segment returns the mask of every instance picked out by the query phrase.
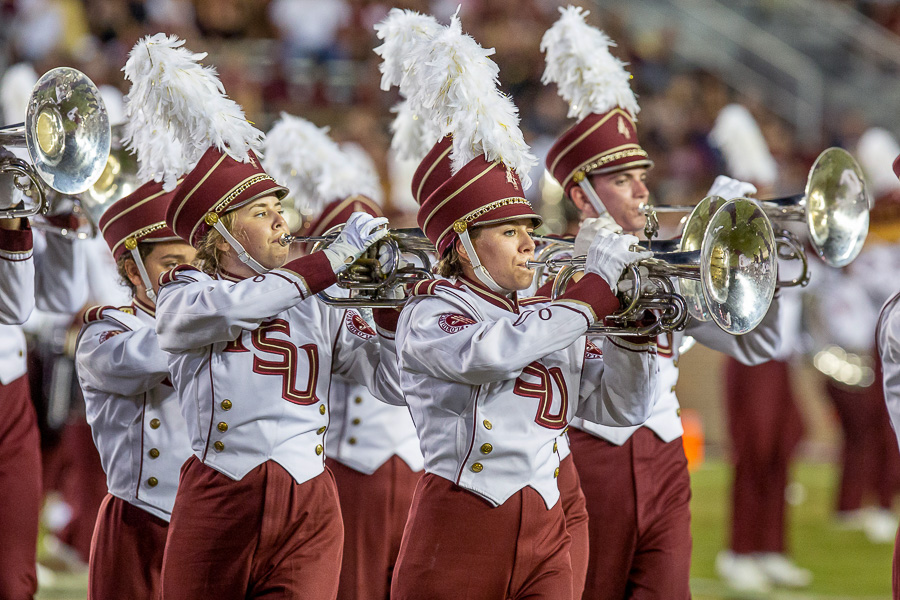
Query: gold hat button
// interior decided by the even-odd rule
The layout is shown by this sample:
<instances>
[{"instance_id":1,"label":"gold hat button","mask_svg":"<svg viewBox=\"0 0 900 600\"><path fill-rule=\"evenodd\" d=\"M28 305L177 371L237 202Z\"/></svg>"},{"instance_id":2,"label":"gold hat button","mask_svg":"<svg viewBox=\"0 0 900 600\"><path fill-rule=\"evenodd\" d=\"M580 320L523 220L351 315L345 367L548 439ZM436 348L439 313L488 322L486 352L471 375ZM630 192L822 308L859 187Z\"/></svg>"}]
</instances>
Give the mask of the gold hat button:
<instances>
[{"instance_id":1,"label":"gold hat button","mask_svg":"<svg viewBox=\"0 0 900 600\"><path fill-rule=\"evenodd\" d=\"M233 406L231 401L227 399L226 399L221 402L221 408L226 411L230 410Z\"/></svg>"},{"instance_id":2,"label":"gold hat button","mask_svg":"<svg viewBox=\"0 0 900 600\"><path fill-rule=\"evenodd\" d=\"M493 448L491 444L490 443L486 443L481 446L480 451L484 454L488 454L492 452Z\"/></svg>"},{"instance_id":3,"label":"gold hat button","mask_svg":"<svg viewBox=\"0 0 900 600\"><path fill-rule=\"evenodd\" d=\"M161 423L160 419L155 418L150 421L150 427L153 429L157 429L160 427Z\"/></svg>"},{"instance_id":4,"label":"gold hat button","mask_svg":"<svg viewBox=\"0 0 900 600\"><path fill-rule=\"evenodd\" d=\"M219 422L217 426L218 431L223 432L223 433L227 431L228 427L227 423L223 422Z\"/></svg>"},{"instance_id":5,"label":"gold hat button","mask_svg":"<svg viewBox=\"0 0 900 600\"><path fill-rule=\"evenodd\" d=\"M221 452L225 449L225 443L221 441L217 441L214 443L214 447L216 451Z\"/></svg>"},{"instance_id":6,"label":"gold hat button","mask_svg":"<svg viewBox=\"0 0 900 600\"><path fill-rule=\"evenodd\" d=\"M492 429L492 423L488 420L484 420L483 422L483 426L487 429L489 430Z\"/></svg>"},{"instance_id":7,"label":"gold hat button","mask_svg":"<svg viewBox=\"0 0 900 600\"><path fill-rule=\"evenodd\" d=\"M326 412L326 408L324 404L322 404L321 406L320 404L319 410L320 414L324 415Z\"/></svg>"},{"instance_id":8,"label":"gold hat button","mask_svg":"<svg viewBox=\"0 0 900 600\"><path fill-rule=\"evenodd\" d=\"M158 449L156 448L151 448L149 451L149 456L154 459L159 457L160 453Z\"/></svg>"},{"instance_id":9,"label":"gold hat button","mask_svg":"<svg viewBox=\"0 0 900 600\"><path fill-rule=\"evenodd\" d=\"M147 484L151 487L155 487L159 483L157 478L155 477L151 477L147 480Z\"/></svg>"},{"instance_id":10,"label":"gold hat button","mask_svg":"<svg viewBox=\"0 0 900 600\"><path fill-rule=\"evenodd\" d=\"M483 469L484 468L482 464L478 462L476 462L471 466L471 470L476 473L480 473Z\"/></svg>"},{"instance_id":11,"label":"gold hat button","mask_svg":"<svg viewBox=\"0 0 900 600\"><path fill-rule=\"evenodd\" d=\"M320 455L323 453L324 449L322 445L320 444L316 446L315 451L316 455Z\"/></svg>"}]
</instances>

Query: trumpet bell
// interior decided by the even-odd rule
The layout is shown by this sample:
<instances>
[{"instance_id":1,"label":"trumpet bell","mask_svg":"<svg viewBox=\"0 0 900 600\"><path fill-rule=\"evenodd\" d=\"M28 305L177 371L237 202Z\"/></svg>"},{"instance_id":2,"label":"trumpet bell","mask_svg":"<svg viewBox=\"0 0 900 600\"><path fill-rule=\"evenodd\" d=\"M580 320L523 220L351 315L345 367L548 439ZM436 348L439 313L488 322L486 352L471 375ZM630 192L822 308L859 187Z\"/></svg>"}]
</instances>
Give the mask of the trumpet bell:
<instances>
[{"instance_id":1,"label":"trumpet bell","mask_svg":"<svg viewBox=\"0 0 900 600\"><path fill-rule=\"evenodd\" d=\"M806 216L811 243L822 260L833 267L843 267L853 261L861 250L867 236L869 221L869 201L864 175L856 160L845 150L838 148L829 148L820 154L809 173L805 192L807 209Z\"/></svg>"},{"instance_id":2,"label":"trumpet bell","mask_svg":"<svg viewBox=\"0 0 900 600\"><path fill-rule=\"evenodd\" d=\"M105 167L110 148L110 128L107 113L98 89L88 77L75 69L60 67L49 71L40 78L34 88L27 109L25 127L25 142L36 171L50 187L64 194L77 194L83 192L98 180Z\"/></svg>"},{"instance_id":3,"label":"trumpet bell","mask_svg":"<svg viewBox=\"0 0 900 600\"><path fill-rule=\"evenodd\" d=\"M112 128L111 133L110 151L105 165L97 180L86 190L80 196L80 204L93 224L98 224L103 212L120 199L132 193L140 185L137 176L138 167L136 155L129 153L122 143L122 136L124 132L124 125L117 125Z\"/></svg>"},{"instance_id":4,"label":"trumpet bell","mask_svg":"<svg viewBox=\"0 0 900 600\"><path fill-rule=\"evenodd\" d=\"M703 242L708 226L716 212L726 203L725 199L718 196L708 196L699 202L690 214L685 224L682 234L679 250L683 252L697 251L701 250ZM711 317L702 289L701 281L686 279L680 282L680 289L686 301L689 314L698 321L709 321Z\"/></svg>"},{"instance_id":5,"label":"trumpet bell","mask_svg":"<svg viewBox=\"0 0 900 600\"><path fill-rule=\"evenodd\" d=\"M701 249L700 272L703 295L711 317L725 332L737 335L749 332L762 321L774 296L777 282L777 249L771 222L758 204L751 199L739 198L724 203L710 220Z\"/></svg>"}]
</instances>

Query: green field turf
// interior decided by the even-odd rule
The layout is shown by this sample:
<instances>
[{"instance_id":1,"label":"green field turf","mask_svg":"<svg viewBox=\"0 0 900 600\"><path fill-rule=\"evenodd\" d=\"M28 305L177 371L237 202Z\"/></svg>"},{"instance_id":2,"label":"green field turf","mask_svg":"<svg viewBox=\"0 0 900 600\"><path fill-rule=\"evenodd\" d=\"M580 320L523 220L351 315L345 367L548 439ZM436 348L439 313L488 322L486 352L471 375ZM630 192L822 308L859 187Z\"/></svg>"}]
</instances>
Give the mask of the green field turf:
<instances>
[{"instance_id":1,"label":"green field turf","mask_svg":"<svg viewBox=\"0 0 900 600\"><path fill-rule=\"evenodd\" d=\"M834 526L831 517L836 474L831 465L805 463L795 467L791 491L796 503L790 508L790 546L799 565L812 570L815 578L812 587L801 592L777 592L764 596L733 593L715 575L715 556L725 543L730 470L723 462L707 462L692 475L693 499L692 503L694 544L692 576L692 592L695 600L749 599L770 598L785 600L889 600L891 596L891 570L892 544L875 545L868 542L863 533L840 530ZM85 598L86 577L64 577L54 587L41 590L37 597L42 600L72 600Z\"/></svg>"}]
</instances>

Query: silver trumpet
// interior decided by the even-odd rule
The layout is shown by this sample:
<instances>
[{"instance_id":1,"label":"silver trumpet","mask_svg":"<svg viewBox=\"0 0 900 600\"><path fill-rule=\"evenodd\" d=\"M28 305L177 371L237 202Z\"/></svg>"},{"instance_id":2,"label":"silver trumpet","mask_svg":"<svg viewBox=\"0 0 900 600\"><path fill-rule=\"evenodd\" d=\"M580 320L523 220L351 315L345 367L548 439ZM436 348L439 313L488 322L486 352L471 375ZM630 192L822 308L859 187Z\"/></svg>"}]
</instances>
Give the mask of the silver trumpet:
<instances>
[{"instance_id":1,"label":"silver trumpet","mask_svg":"<svg viewBox=\"0 0 900 600\"><path fill-rule=\"evenodd\" d=\"M434 247L430 240L417 228L391 229L388 235L369 248L365 254L337 276L338 287L349 291L349 297L334 296L324 291L318 294L319 298L327 304L344 308L389 308L402 306L406 301L405 297L398 299L389 297L387 292L397 287L433 278L431 271ZM343 228L343 223L332 228L320 236L292 236L285 233L279 241L283 245L294 243L312 243L311 252L319 250L335 239ZM383 253L387 249L387 259L382 263L378 258ZM410 260L400 260L406 254Z\"/></svg>"},{"instance_id":2,"label":"silver trumpet","mask_svg":"<svg viewBox=\"0 0 900 600\"><path fill-rule=\"evenodd\" d=\"M724 331L736 335L747 333L759 324L767 312L775 291L777 274L776 243L770 221L756 202L748 199L736 199L724 203L713 215L706 227L694 226L687 228L676 251L655 251L654 256L629 267L620 282L620 299L626 308L606 318L607 324L590 326L589 333L631 336L649 336L682 328L689 315L699 320L712 320ZM576 271L584 268L585 257L549 260L544 264L548 267L562 266L554 284L553 296L558 297ZM647 324L641 322L645 310L656 310L662 315L656 322ZM680 290L676 290L672 277L680 279ZM529 266L537 267L539 263L533 262Z\"/></svg>"},{"instance_id":3,"label":"silver trumpet","mask_svg":"<svg viewBox=\"0 0 900 600\"><path fill-rule=\"evenodd\" d=\"M0 190L0 196L6 196L7 206L0 209L0 218L23 218L45 213L50 209L44 184L62 194L72 195L83 192L99 178L106 163L110 147L110 128L106 109L98 90L91 80L81 72L67 67L59 67L46 72L36 83L29 100L25 122L0 128L0 147L26 147L32 163L4 155L0 160L0 174L11 175L11 183ZM32 205L23 208L14 205L21 194L32 201Z\"/></svg>"},{"instance_id":4,"label":"silver trumpet","mask_svg":"<svg viewBox=\"0 0 900 600\"><path fill-rule=\"evenodd\" d=\"M868 232L870 202L863 173L856 160L845 150L835 147L824 150L817 158L809 173L804 193L787 197L757 202L768 217L780 227L776 235L780 260L801 260L801 275L791 280L778 281L778 287L789 287L807 284L809 280L808 265L802 242L782 225L788 221L805 222L809 242L823 261L833 267L843 267L853 261L861 250ZM702 215L712 215L725 201L713 195L695 206L662 205L642 207L642 211L648 216L648 225L652 228L656 213L679 212L699 213L698 217ZM689 218L687 222L702 227L702 221Z\"/></svg>"}]
</instances>

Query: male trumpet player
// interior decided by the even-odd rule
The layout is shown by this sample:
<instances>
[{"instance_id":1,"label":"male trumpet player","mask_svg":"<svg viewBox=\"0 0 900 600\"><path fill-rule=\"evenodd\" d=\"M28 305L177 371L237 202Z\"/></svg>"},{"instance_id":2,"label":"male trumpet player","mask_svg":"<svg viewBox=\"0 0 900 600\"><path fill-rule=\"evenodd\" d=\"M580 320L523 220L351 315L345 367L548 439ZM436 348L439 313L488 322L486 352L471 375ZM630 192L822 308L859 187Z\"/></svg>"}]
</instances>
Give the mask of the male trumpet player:
<instances>
[{"instance_id":1,"label":"male trumpet player","mask_svg":"<svg viewBox=\"0 0 900 600\"><path fill-rule=\"evenodd\" d=\"M778 349L779 337L776 325L778 309L777 300L762 323L751 333L740 337L726 334L713 323L689 323L687 330L658 336L659 382L649 418L642 426L615 428L576 420L568 431L571 451L586 500L589 519L589 557L583 598L618 600L631 597L639 590L655 598L690 599L689 576L691 550L690 513L690 482L681 437L683 433L675 387L678 377L679 348L685 336L749 363L765 360ZM585 23L586 12L569 6L541 42L546 54L545 82L557 82L560 93L571 105L570 115L581 119L557 139L546 159L547 169L560 183L585 220L576 239L575 254L583 254L598 228L633 234L643 229L646 219L642 208L650 196L645 182L653 161L639 144L635 122L638 106L622 63L609 54L610 39ZM753 187L726 178L718 179L709 193L729 198L747 194ZM605 70L605 77L566 78L565 74L577 64L596 75L596 69Z\"/></svg>"}]
</instances>

